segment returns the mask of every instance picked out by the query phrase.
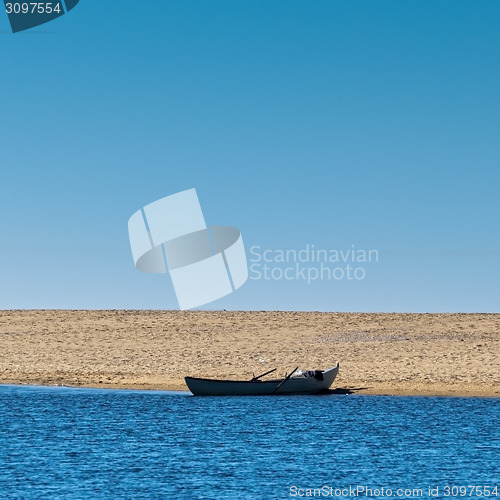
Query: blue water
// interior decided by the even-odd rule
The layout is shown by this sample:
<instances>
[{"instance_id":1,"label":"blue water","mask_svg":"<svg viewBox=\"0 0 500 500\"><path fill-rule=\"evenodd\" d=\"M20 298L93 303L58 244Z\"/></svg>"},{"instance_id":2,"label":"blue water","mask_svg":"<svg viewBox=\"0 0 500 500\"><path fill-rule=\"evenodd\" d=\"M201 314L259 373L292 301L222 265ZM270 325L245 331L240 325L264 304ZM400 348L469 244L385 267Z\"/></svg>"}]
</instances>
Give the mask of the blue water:
<instances>
[{"instance_id":1,"label":"blue water","mask_svg":"<svg viewBox=\"0 0 500 500\"><path fill-rule=\"evenodd\" d=\"M386 397L342 395L306 396L198 398L182 393L151 392L2 386L0 390L0 498L73 499L125 498L130 499L192 498L241 499L299 498L317 488L316 497L336 496L357 493L358 497L382 497L380 488L391 489L394 498L398 489L421 488L423 497L429 497L429 487L438 488L438 498L445 498L445 486L498 486L496 498L500 498L500 400L475 398ZM399 498L418 498L411 492L398 491Z\"/></svg>"}]
</instances>

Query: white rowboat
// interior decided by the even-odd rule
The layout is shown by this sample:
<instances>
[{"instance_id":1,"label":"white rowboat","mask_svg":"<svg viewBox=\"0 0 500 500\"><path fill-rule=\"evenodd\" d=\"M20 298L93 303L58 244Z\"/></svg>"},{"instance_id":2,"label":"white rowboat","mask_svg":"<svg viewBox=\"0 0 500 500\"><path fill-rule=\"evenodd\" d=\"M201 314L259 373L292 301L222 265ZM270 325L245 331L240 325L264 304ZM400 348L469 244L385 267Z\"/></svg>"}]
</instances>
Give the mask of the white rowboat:
<instances>
[{"instance_id":1,"label":"white rowboat","mask_svg":"<svg viewBox=\"0 0 500 500\"><path fill-rule=\"evenodd\" d=\"M196 396L228 396L261 395L302 394L313 394L323 392L328 390L334 381L339 371L339 363L337 366L323 371L319 370L308 372L298 375L292 376L297 369L285 378L262 381L258 379L264 375L256 377L248 381L226 380L211 379L190 377L185 377L185 381L190 391Z\"/></svg>"}]
</instances>

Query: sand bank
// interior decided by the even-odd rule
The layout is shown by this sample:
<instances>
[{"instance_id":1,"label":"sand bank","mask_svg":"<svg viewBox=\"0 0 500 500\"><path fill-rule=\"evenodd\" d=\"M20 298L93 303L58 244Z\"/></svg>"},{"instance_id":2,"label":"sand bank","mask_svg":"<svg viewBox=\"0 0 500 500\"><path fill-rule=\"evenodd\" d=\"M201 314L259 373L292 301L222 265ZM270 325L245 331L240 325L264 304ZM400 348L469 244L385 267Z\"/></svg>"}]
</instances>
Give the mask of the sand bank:
<instances>
[{"instance_id":1,"label":"sand bank","mask_svg":"<svg viewBox=\"0 0 500 500\"><path fill-rule=\"evenodd\" d=\"M340 373L333 387L365 394L500 396L500 314L374 314L295 312L113 311L19 310L0 312L0 383L58 385L118 388L187 390L183 380L185 375L245 379L276 367L281 376L298 365L304 369L327 368L340 362Z\"/></svg>"}]
</instances>

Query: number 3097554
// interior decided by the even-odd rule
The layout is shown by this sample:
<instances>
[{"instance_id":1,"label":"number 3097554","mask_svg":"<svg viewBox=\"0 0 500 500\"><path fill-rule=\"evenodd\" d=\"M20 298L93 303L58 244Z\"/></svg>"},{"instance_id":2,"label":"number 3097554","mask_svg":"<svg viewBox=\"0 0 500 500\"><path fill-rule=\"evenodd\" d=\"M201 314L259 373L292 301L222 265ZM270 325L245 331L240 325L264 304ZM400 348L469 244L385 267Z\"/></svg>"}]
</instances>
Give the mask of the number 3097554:
<instances>
[{"instance_id":1,"label":"number 3097554","mask_svg":"<svg viewBox=\"0 0 500 500\"><path fill-rule=\"evenodd\" d=\"M59 2L51 2L47 3L41 2L25 2L23 3L18 2L14 3L6 3L6 11L8 15L12 13L17 14L29 14L27 13L36 14L42 14L61 13L61 6Z\"/></svg>"}]
</instances>

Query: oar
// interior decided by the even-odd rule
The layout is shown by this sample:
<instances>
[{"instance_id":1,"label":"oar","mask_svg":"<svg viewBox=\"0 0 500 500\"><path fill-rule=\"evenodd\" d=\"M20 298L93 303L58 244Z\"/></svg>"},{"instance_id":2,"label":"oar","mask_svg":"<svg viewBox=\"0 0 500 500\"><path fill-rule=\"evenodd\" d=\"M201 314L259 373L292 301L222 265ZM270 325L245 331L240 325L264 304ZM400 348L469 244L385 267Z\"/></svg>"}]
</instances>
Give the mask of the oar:
<instances>
[{"instance_id":1,"label":"oar","mask_svg":"<svg viewBox=\"0 0 500 500\"><path fill-rule=\"evenodd\" d=\"M289 380L292 375L297 371L299 367L298 366L276 387L272 393L272 394L276 393L281 386L288 380Z\"/></svg>"},{"instance_id":2,"label":"oar","mask_svg":"<svg viewBox=\"0 0 500 500\"><path fill-rule=\"evenodd\" d=\"M256 377L254 376L251 380L251 381L255 381L262 377L271 373L277 370L276 369L276 368L273 369L260 375Z\"/></svg>"}]
</instances>

